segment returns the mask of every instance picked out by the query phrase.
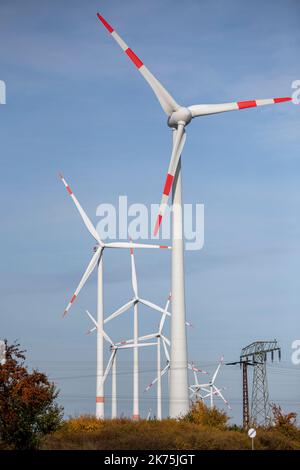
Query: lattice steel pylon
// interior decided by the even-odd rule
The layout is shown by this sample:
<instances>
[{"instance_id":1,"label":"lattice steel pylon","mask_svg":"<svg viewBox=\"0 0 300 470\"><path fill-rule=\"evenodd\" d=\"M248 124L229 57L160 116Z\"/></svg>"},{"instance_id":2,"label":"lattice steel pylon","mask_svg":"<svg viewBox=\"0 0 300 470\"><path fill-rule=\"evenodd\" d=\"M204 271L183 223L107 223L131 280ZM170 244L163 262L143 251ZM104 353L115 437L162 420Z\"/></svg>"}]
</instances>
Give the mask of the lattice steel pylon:
<instances>
[{"instance_id":1,"label":"lattice steel pylon","mask_svg":"<svg viewBox=\"0 0 300 470\"><path fill-rule=\"evenodd\" d=\"M269 396L266 365L267 361L267 354L271 353L272 362L274 358L274 351L278 351L280 360L281 355L281 351L277 341L273 340L274 341L258 341L254 342L242 349L240 360L243 361L251 359L254 365L252 392L251 411L251 415L250 419L251 425L262 426L269 425L272 419L272 414L269 400Z\"/></svg>"},{"instance_id":2,"label":"lattice steel pylon","mask_svg":"<svg viewBox=\"0 0 300 470\"><path fill-rule=\"evenodd\" d=\"M235 365L239 364L241 366L243 374L242 377L242 390L243 402L242 400L243 408L243 428L247 430L250 426L249 400L248 387L248 366L255 366L255 363L251 362L246 359L230 363L225 364L228 365Z\"/></svg>"}]
</instances>

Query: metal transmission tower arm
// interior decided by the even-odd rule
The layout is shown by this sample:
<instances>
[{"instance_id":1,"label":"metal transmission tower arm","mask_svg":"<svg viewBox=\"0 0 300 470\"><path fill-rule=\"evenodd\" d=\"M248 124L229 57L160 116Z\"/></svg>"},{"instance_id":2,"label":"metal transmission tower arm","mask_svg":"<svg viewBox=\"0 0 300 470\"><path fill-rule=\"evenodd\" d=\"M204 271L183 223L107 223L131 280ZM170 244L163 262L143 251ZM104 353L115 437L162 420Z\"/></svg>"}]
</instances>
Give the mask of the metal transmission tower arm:
<instances>
[{"instance_id":1,"label":"metal transmission tower arm","mask_svg":"<svg viewBox=\"0 0 300 470\"><path fill-rule=\"evenodd\" d=\"M258 341L254 342L242 349L240 359L241 362L246 361L251 361L255 364L253 378L251 412L251 424L260 425L264 426L269 424L271 419L271 411L269 401L269 393L268 389L266 365L268 356L269 353L273 362L274 356L274 352L278 350L279 361L281 357L281 351L277 341Z\"/></svg>"},{"instance_id":2,"label":"metal transmission tower arm","mask_svg":"<svg viewBox=\"0 0 300 470\"><path fill-rule=\"evenodd\" d=\"M271 357L275 358L274 357L274 351L278 351L279 356L279 360L281 356L281 350L277 341L278 340L274 340L272 341L258 341L254 342L242 349L240 357L241 360L245 359L247 360L255 355L271 353Z\"/></svg>"}]
</instances>

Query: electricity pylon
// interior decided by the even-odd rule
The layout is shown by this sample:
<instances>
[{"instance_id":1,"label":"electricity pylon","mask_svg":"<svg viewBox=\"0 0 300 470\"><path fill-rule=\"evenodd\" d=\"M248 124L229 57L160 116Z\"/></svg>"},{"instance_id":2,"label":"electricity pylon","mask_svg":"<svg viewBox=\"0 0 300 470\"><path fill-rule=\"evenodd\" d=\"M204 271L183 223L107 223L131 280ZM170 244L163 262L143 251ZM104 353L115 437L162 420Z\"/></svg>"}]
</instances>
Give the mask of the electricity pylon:
<instances>
[{"instance_id":1,"label":"electricity pylon","mask_svg":"<svg viewBox=\"0 0 300 470\"><path fill-rule=\"evenodd\" d=\"M251 407L251 414L250 421L251 425L264 426L270 424L272 417L271 409L269 401L269 396L266 365L267 361L267 354L271 352L271 359L274 360L274 352L278 350L279 360L281 359L281 350L276 340L271 341L258 341L254 342L242 349L240 361L251 361L254 365Z\"/></svg>"},{"instance_id":2,"label":"electricity pylon","mask_svg":"<svg viewBox=\"0 0 300 470\"><path fill-rule=\"evenodd\" d=\"M256 364L245 359L243 360L238 361L234 362L225 364L228 365L235 365L239 364L242 369L243 377L242 389L243 399L243 428L245 429L249 429L250 425L249 404L248 382L248 366L256 366L254 365Z\"/></svg>"}]
</instances>

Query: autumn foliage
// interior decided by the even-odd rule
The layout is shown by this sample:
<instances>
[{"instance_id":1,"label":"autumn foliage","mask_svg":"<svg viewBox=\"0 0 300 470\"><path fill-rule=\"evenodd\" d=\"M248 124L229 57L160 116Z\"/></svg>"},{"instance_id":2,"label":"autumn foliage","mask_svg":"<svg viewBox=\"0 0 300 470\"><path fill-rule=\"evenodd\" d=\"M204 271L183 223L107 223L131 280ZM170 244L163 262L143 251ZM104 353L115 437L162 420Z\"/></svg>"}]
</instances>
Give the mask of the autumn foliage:
<instances>
[{"instance_id":1,"label":"autumn foliage","mask_svg":"<svg viewBox=\"0 0 300 470\"><path fill-rule=\"evenodd\" d=\"M221 429L225 428L229 420L229 416L225 412L220 410L215 407L209 408L205 405L203 401L197 401L192 404L189 412L182 420L200 425Z\"/></svg>"},{"instance_id":2,"label":"autumn foliage","mask_svg":"<svg viewBox=\"0 0 300 470\"><path fill-rule=\"evenodd\" d=\"M49 381L46 375L36 370L29 372L25 364L25 352L21 350L18 344L6 345L6 361L4 365L0 365L0 441L13 448L20 449L33 449L38 447L42 437L47 434L56 430L61 422L62 416L62 410L55 402L58 393L55 388L54 384Z\"/></svg>"},{"instance_id":3,"label":"autumn foliage","mask_svg":"<svg viewBox=\"0 0 300 470\"><path fill-rule=\"evenodd\" d=\"M128 419L98 420L93 416L81 416L66 420L57 432L45 437L42 443L42 448L50 450L80 450L189 450L242 450L251 449L251 442L246 431L241 427L228 425L229 416L216 408L212 410L199 401L193 405L190 411L186 416L179 420L167 419L160 421L155 420L134 422ZM286 415L279 409L281 413L270 428L258 428L254 447L258 450L285 450L300 449L300 430L293 424L294 419L290 414ZM289 436L286 432L286 424L289 430Z\"/></svg>"}]
</instances>

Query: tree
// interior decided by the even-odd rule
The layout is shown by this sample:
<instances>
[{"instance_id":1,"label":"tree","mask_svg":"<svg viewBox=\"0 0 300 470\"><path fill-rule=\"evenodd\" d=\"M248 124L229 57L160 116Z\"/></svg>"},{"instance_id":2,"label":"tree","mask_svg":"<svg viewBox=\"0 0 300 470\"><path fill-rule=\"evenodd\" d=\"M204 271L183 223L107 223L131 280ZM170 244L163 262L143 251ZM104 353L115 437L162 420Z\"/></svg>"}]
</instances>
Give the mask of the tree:
<instances>
[{"instance_id":1,"label":"tree","mask_svg":"<svg viewBox=\"0 0 300 470\"><path fill-rule=\"evenodd\" d=\"M3 442L16 449L37 449L43 436L56 430L61 424L63 408L57 405L55 401L58 395L58 391L53 383L50 382L47 376L37 370L29 371L25 364L25 351L22 351L19 344L8 345L6 340L6 361L4 365L0 365L0 440Z\"/></svg>"}]
</instances>

